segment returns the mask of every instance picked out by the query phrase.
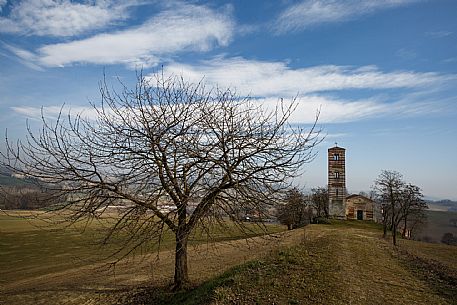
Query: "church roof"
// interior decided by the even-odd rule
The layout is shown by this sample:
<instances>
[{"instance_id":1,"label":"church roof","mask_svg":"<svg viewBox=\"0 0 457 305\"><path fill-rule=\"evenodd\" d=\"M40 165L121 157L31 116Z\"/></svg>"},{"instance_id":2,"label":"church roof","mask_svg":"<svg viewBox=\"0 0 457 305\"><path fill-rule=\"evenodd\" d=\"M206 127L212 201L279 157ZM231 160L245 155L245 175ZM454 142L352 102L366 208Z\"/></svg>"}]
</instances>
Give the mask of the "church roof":
<instances>
[{"instance_id":1,"label":"church roof","mask_svg":"<svg viewBox=\"0 0 457 305\"><path fill-rule=\"evenodd\" d=\"M352 194L347 196L346 195L346 199L349 199L359 197L363 198L369 201L373 201L373 200L365 196L358 194Z\"/></svg>"}]
</instances>

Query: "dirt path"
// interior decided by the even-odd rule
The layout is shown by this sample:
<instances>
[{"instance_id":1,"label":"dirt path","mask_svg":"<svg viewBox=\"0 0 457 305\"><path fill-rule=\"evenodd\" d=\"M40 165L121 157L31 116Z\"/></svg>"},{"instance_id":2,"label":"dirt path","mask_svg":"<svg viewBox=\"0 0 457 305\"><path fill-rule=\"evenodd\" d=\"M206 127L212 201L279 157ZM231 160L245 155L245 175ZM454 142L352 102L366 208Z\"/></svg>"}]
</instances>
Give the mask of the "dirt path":
<instances>
[{"instance_id":1,"label":"dirt path","mask_svg":"<svg viewBox=\"0 0 457 305\"><path fill-rule=\"evenodd\" d=\"M4 285L0 290L0 304L111 304L125 292L138 285L163 285L171 282L173 274L173 251L163 251L156 255L145 257L136 257L120 264L113 270L105 271L102 264L97 264L29 278ZM275 234L267 238L262 237L200 245L189 249L189 275L192 283L199 283L221 273L231 267L247 261L261 257L279 248L297 244L303 237L301 231L294 231Z\"/></svg>"}]
</instances>

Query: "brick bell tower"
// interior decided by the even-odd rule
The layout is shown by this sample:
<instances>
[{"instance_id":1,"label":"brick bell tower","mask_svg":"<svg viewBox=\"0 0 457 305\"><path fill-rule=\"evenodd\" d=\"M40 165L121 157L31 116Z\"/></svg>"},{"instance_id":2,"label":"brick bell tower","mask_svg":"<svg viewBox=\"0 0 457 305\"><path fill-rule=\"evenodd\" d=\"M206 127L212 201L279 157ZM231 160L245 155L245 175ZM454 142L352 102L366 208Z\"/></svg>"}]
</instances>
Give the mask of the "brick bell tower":
<instances>
[{"instance_id":1,"label":"brick bell tower","mask_svg":"<svg viewBox=\"0 0 457 305\"><path fill-rule=\"evenodd\" d=\"M337 143L335 143L335 147L329 148L328 151L328 182L329 204L329 216L333 218L341 219L345 219L345 208L346 190L345 167L345 149L337 146Z\"/></svg>"}]
</instances>

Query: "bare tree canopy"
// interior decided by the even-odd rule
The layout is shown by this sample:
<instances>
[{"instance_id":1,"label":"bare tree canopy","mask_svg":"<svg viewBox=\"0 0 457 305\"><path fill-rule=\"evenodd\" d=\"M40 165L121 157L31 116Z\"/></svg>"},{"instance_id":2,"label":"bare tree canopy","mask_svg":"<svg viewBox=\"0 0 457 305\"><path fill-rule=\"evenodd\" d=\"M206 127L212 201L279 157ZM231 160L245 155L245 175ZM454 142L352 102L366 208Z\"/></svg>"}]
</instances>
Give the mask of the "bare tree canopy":
<instances>
[{"instance_id":1,"label":"bare tree canopy","mask_svg":"<svg viewBox=\"0 0 457 305\"><path fill-rule=\"evenodd\" d=\"M315 124L307 130L287 123L295 107L295 102L286 104L281 101L274 110L265 110L255 101L237 96L233 91L216 88L206 89L203 83L191 84L179 77L156 74L151 77L138 76L136 87L132 90L125 87L120 93L108 88L104 81L101 85L101 103L93 106L98 119L92 120L81 115L61 115L54 123L43 117L43 126L38 135L29 128L28 140L14 144L7 140L6 163L11 168L40 182L60 203L55 207L70 212L72 221L99 217L111 206L123 206L119 216L111 228L109 237L122 230L129 230L122 253L126 254L145 243L159 242L165 229L172 231L176 240L174 285L178 290L188 280L187 263L187 245L190 234L198 228L234 215L241 209L255 210L262 216L267 207L273 205L277 194L289 186L290 179L299 174L300 167L314 158L313 147L321 140Z\"/></svg>"},{"instance_id":2,"label":"bare tree canopy","mask_svg":"<svg viewBox=\"0 0 457 305\"><path fill-rule=\"evenodd\" d=\"M328 188L326 187L319 187L317 188L313 188L311 191L311 203L313 207L316 212L316 217L323 217L328 218L329 216L329 197Z\"/></svg>"},{"instance_id":3,"label":"bare tree canopy","mask_svg":"<svg viewBox=\"0 0 457 305\"><path fill-rule=\"evenodd\" d=\"M285 192L285 197L283 201L278 203L277 210L277 217L280 223L287 226L289 230L303 226L308 224L311 222L312 214L312 208L308 203L305 194L297 188L295 187Z\"/></svg>"},{"instance_id":4,"label":"bare tree canopy","mask_svg":"<svg viewBox=\"0 0 457 305\"><path fill-rule=\"evenodd\" d=\"M423 194L418 186L405 182L402 175L396 171L383 170L376 180L373 189L378 203L382 205L382 219L385 238L389 227L392 232L393 244L396 245L396 235L401 223L403 223L402 232L402 236L405 237L407 230L411 231L424 221L425 217L424 212L428 207L423 199Z\"/></svg>"}]
</instances>

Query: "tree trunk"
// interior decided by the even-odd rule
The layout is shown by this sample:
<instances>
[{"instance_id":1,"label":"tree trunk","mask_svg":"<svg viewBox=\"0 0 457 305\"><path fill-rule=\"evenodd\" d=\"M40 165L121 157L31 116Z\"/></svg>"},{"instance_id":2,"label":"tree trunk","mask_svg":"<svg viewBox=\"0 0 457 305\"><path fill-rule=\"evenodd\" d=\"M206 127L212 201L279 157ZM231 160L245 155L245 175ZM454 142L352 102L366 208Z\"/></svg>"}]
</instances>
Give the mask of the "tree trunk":
<instances>
[{"instance_id":1,"label":"tree trunk","mask_svg":"<svg viewBox=\"0 0 457 305\"><path fill-rule=\"evenodd\" d=\"M388 215L386 211L384 210L383 209L382 214L383 220L382 218L383 226L383 238L386 238L387 236L388 219Z\"/></svg>"},{"instance_id":2,"label":"tree trunk","mask_svg":"<svg viewBox=\"0 0 457 305\"><path fill-rule=\"evenodd\" d=\"M392 235L393 241L393 245L396 246L396 235L397 227L395 223L394 222L392 229Z\"/></svg>"},{"instance_id":3,"label":"tree trunk","mask_svg":"<svg viewBox=\"0 0 457 305\"><path fill-rule=\"evenodd\" d=\"M173 288L174 291L181 290L188 281L187 253L187 247L188 237L185 232L178 232L176 235L175 263L174 285Z\"/></svg>"},{"instance_id":4,"label":"tree trunk","mask_svg":"<svg viewBox=\"0 0 457 305\"><path fill-rule=\"evenodd\" d=\"M402 237L405 238L406 238L407 226L407 218L405 215L404 220L404 224L402 233Z\"/></svg>"}]
</instances>

